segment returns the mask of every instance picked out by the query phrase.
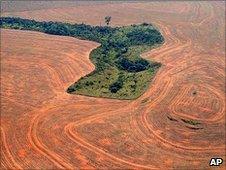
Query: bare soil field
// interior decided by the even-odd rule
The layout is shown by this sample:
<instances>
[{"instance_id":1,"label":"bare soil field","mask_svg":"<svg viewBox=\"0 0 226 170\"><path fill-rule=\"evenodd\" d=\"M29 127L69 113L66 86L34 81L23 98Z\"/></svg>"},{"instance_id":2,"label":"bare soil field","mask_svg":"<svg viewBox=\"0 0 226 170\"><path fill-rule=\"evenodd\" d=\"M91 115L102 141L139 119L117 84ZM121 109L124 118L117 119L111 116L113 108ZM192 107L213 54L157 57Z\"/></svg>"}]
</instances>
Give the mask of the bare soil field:
<instances>
[{"instance_id":1,"label":"bare soil field","mask_svg":"<svg viewBox=\"0 0 226 170\"><path fill-rule=\"evenodd\" d=\"M100 45L94 42L79 40L74 38L49 35L29 31L1 30L1 169L157 169L210 169L209 162L212 157L222 157L225 161L225 29L224 2L157 2L125 3L109 4L88 4L80 6L28 11L3 13L2 16L16 16L41 20L47 20L93 24L98 25L103 23L104 16L108 15L112 16L112 26L123 25L146 22L150 22L158 26L167 41L160 47L142 55L142 57L156 60L163 64L146 93L136 100L126 101L88 97L68 94L65 91L70 84L92 71L94 66L89 59L90 51ZM225 163L220 167L224 169Z\"/></svg>"}]
</instances>

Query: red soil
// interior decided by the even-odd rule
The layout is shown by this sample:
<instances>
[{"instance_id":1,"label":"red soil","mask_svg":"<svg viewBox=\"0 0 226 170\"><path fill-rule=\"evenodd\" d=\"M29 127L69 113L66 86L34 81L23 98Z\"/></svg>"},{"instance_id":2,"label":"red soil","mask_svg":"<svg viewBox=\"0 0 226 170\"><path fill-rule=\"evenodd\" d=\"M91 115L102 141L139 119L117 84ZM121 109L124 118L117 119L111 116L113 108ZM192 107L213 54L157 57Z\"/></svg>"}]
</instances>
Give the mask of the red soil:
<instances>
[{"instance_id":1,"label":"red soil","mask_svg":"<svg viewBox=\"0 0 226 170\"><path fill-rule=\"evenodd\" d=\"M71 169L75 168L88 169L98 168L147 169L209 169L209 159L215 156L225 158L225 51L224 2L156 2L152 3L133 3L88 5L68 8L49 9L32 11L7 13L3 15L11 15L43 20L56 20L97 24L106 15L112 15L112 25L124 25L142 22L149 22L157 24L166 39L166 43L159 48L143 54L144 58L150 58L160 61L163 65L146 93L136 100L132 101L125 101L87 97L67 94L65 90L73 82L93 70L94 68L88 57L90 51L99 45L97 43L79 40L72 38L47 35L40 33L25 31L1 30L1 147L1 168L24 169L40 168L47 169L60 168ZM195 126L185 123L180 119L195 120L201 123Z\"/></svg>"}]
</instances>

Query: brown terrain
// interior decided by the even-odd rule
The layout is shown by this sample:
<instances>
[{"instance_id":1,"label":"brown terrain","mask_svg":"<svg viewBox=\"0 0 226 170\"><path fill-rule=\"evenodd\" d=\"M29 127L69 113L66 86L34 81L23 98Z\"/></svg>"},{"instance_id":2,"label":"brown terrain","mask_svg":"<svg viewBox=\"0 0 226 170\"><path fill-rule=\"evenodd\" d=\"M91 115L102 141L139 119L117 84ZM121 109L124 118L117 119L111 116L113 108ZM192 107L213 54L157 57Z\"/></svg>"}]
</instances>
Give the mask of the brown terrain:
<instances>
[{"instance_id":1,"label":"brown terrain","mask_svg":"<svg viewBox=\"0 0 226 170\"><path fill-rule=\"evenodd\" d=\"M159 2L95 4L90 3L74 6L17 12L13 11L3 13L2 16L17 16L39 20L47 20L83 23L98 25L103 23L104 16L108 15L112 16L112 26L133 24L144 22L150 22L158 26L166 40L165 44L159 48L143 54L143 58L149 58L161 62L163 66L155 77L149 89L137 100L130 101L96 98L67 94L65 91L72 83L93 70L94 66L89 59L89 54L92 49L98 46L96 42L84 41L69 37L63 37L28 31L1 30L1 169L157 169L210 169L209 162L211 157L222 157L225 161L225 24L225 2L178 2ZM185 121L192 120L201 124L194 125ZM225 163L220 167L224 169Z\"/></svg>"}]
</instances>

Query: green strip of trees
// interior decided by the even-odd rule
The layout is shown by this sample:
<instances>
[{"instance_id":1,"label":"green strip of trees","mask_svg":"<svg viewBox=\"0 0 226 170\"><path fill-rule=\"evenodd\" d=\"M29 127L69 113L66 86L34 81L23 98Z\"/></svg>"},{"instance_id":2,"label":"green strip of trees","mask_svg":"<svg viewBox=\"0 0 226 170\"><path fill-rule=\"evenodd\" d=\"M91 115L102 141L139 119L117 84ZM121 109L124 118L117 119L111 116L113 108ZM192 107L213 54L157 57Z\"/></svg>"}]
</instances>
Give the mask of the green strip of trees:
<instances>
[{"instance_id":1,"label":"green strip of trees","mask_svg":"<svg viewBox=\"0 0 226 170\"><path fill-rule=\"evenodd\" d=\"M70 93L98 97L102 97L122 99L134 99L143 94L157 70L161 65L160 63L152 61L148 61L140 57L140 54L164 43L164 39L158 29L151 24L145 23L137 25L133 25L118 27L108 27L109 23L105 26L94 26L83 24L74 24L58 22L42 22L33 20L10 17L0 17L0 27L3 28L25 30L37 31L55 35L69 36L87 40L95 41L101 44L98 48L94 49L90 54L90 58L95 65L95 70L71 85L66 92Z\"/></svg>"}]
</instances>

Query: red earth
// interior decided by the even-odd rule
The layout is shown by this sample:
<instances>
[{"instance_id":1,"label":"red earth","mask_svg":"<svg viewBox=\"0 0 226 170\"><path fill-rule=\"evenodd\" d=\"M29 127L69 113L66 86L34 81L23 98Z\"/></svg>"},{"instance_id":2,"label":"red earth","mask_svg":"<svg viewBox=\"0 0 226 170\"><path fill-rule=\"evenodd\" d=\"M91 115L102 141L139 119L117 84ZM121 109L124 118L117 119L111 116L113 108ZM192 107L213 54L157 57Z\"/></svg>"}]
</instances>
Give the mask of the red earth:
<instances>
[{"instance_id":1,"label":"red earth","mask_svg":"<svg viewBox=\"0 0 226 170\"><path fill-rule=\"evenodd\" d=\"M142 55L145 59L153 59L162 63L163 65L155 77L149 89L138 99L131 101L123 101L112 99L95 98L75 95L70 95L65 92L68 86L81 77L91 72L95 68L89 59L89 52L99 45L97 43L68 37L56 36L29 31L1 30L1 169L210 169L209 164L211 157L222 157L225 161L225 24L225 2L178 2L159 2L95 4L88 4L69 7L54 8L17 12L8 12L1 15L6 16L16 16L41 20L48 20L78 23L82 22L95 25L103 24L103 18L107 15L112 16L111 26L134 24L144 22L150 22L158 26L166 41L164 45ZM185 120L192 120L201 124L193 125ZM220 167L224 169L225 163Z\"/></svg>"}]
</instances>

